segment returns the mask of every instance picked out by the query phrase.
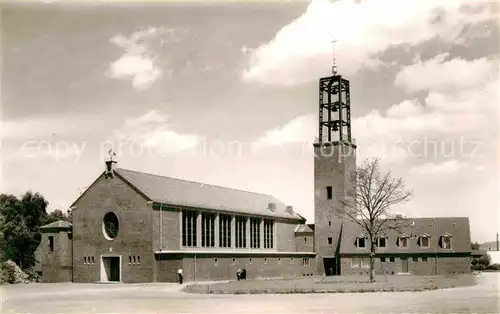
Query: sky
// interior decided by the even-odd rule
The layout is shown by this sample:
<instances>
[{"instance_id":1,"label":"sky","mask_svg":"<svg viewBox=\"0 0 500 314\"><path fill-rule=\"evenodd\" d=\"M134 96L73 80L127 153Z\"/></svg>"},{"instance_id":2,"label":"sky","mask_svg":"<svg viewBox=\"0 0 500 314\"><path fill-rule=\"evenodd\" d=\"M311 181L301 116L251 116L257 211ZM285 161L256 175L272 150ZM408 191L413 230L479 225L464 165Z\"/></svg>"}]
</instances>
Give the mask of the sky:
<instances>
[{"instance_id":1,"label":"sky","mask_svg":"<svg viewBox=\"0 0 500 314\"><path fill-rule=\"evenodd\" d=\"M352 132L356 140L358 165L366 158L380 157L383 169L403 178L414 194L409 202L391 210L409 216L469 216L473 241L491 241L499 230L498 86L499 35L496 3L482 0L373 0L339 1L290 2L121 4L83 4L39 3L4 4L1 13L2 44L1 137L1 192L20 195L28 190L41 193L49 202L49 209L65 209L102 173L110 147L115 152L119 167L272 195L292 206L311 223L314 216L313 155L312 143L318 134L318 78L330 75L334 54L339 73L351 81Z\"/></svg>"}]
</instances>

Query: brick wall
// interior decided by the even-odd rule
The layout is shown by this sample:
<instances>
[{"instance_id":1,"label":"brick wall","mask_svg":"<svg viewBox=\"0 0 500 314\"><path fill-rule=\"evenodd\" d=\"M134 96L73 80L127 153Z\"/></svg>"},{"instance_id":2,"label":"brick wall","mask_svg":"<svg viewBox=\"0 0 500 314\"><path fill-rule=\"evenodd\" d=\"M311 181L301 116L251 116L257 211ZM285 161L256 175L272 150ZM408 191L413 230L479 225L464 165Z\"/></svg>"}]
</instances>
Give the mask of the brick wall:
<instances>
[{"instance_id":1,"label":"brick wall","mask_svg":"<svg viewBox=\"0 0 500 314\"><path fill-rule=\"evenodd\" d=\"M216 255L198 254L195 261L194 255L186 255L183 257L178 257L157 259L158 266L157 281L168 281L173 282L177 281L177 277L176 272L180 264L182 264L185 282L194 281L229 280L235 280L238 267L247 269L247 279L303 276L314 274L314 258L309 256L309 266L303 266L303 256L267 256L269 257L247 255L243 256L239 255L232 256L224 255Z\"/></svg>"},{"instance_id":2,"label":"brick wall","mask_svg":"<svg viewBox=\"0 0 500 314\"><path fill-rule=\"evenodd\" d=\"M177 274L177 270L183 266L181 257L169 254L163 254L161 255L156 255L155 268L155 282L176 282L178 279Z\"/></svg>"},{"instance_id":3,"label":"brick wall","mask_svg":"<svg viewBox=\"0 0 500 314\"><path fill-rule=\"evenodd\" d=\"M471 273L470 258L466 257L451 257L446 256L435 258L428 255L426 263L422 258L422 256L415 256L416 260L413 259L413 256L408 256L408 273L415 275L435 275L437 270L437 274L464 273ZM395 256L393 262L391 262L388 256L385 262L381 262L380 257L376 257L374 266L376 274L395 274L403 272L402 260L400 256ZM357 261L360 257L354 257L342 257L341 262L342 267L341 272L342 275L369 275L369 268L364 268L352 267L353 263L352 262L353 258ZM364 265L368 265L369 261L368 257L364 257Z\"/></svg>"},{"instance_id":4,"label":"brick wall","mask_svg":"<svg viewBox=\"0 0 500 314\"><path fill-rule=\"evenodd\" d=\"M315 207L315 250L318 255L317 260L317 271L318 275L323 275L324 271L323 256L334 256L340 230L341 222L335 215L335 208L340 207L339 199L344 196L344 191L346 184L349 179L351 171L355 171L356 167L356 162L355 149L347 145L340 145L324 144L321 146L315 144L314 171ZM332 186L332 199L327 199L327 186ZM332 244L327 243L330 236L332 239Z\"/></svg>"},{"instance_id":5,"label":"brick wall","mask_svg":"<svg viewBox=\"0 0 500 314\"><path fill-rule=\"evenodd\" d=\"M68 237L68 231L58 231L56 230L51 232L42 233L41 242L37 249L36 256L41 262L42 282L72 282L72 242ZM53 237L54 243L53 252L50 251L49 246L49 237Z\"/></svg>"},{"instance_id":6,"label":"brick wall","mask_svg":"<svg viewBox=\"0 0 500 314\"><path fill-rule=\"evenodd\" d=\"M296 233L295 236L295 251L300 252L314 252L314 233Z\"/></svg>"},{"instance_id":7,"label":"brick wall","mask_svg":"<svg viewBox=\"0 0 500 314\"><path fill-rule=\"evenodd\" d=\"M100 281L101 261L101 255L114 255L122 257L122 281L127 283L138 282L148 282L153 281L154 267L154 256L152 252L153 247L152 242L153 235L152 222L152 209L146 204L146 200L126 183L117 177L105 179L102 175L79 199L73 212L73 265L75 282L95 282ZM104 237L102 229L103 216L110 211L117 215L120 223L118 236L113 240L109 240ZM140 265L129 265L129 256L140 256ZM94 257L95 264L85 264L84 257Z\"/></svg>"},{"instance_id":8,"label":"brick wall","mask_svg":"<svg viewBox=\"0 0 500 314\"><path fill-rule=\"evenodd\" d=\"M296 248L295 240L295 236L294 232L299 222L294 221L278 220L275 222L276 226L275 230L276 234L275 239L277 238L277 250L283 252L294 252Z\"/></svg>"},{"instance_id":9,"label":"brick wall","mask_svg":"<svg viewBox=\"0 0 500 314\"><path fill-rule=\"evenodd\" d=\"M180 210L165 206L161 207L162 210L160 214L160 207L156 205L151 213L152 217L153 239L153 248L155 252L161 249L166 250L177 250L180 248L181 222L181 214ZM160 218L163 224L160 229Z\"/></svg>"}]
</instances>

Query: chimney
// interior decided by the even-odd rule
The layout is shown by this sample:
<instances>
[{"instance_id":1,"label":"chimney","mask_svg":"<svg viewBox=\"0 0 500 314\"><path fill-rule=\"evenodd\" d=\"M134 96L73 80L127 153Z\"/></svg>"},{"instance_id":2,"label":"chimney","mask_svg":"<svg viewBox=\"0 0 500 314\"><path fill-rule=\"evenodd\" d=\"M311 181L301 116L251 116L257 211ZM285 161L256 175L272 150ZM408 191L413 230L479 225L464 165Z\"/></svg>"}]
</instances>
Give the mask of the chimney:
<instances>
[{"instance_id":1,"label":"chimney","mask_svg":"<svg viewBox=\"0 0 500 314\"><path fill-rule=\"evenodd\" d=\"M105 162L106 166L105 171L105 178L112 178L114 175L114 171L116 167L117 162L113 160L109 160Z\"/></svg>"},{"instance_id":2,"label":"chimney","mask_svg":"<svg viewBox=\"0 0 500 314\"><path fill-rule=\"evenodd\" d=\"M286 212L291 215L293 215L294 211L293 210L293 206L286 206L285 211Z\"/></svg>"},{"instance_id":3,"label":"chimney","mask_svg":"<svg viewBox=\"0 0 500 314\"><path fill-rule=\"evenodd\" d=\"M272 212L276 212L276 204L271 202L269 203L268 204L268 210Z\"/></svg>"},{"instance_id":4,"label":"chimney","mask_svg":"<svg viewBox=\"0 0 500 314\"><path fill-rule=\"evenodd\" d=\"M496 250L499 251L500 251L499 235L498 231L496 234Z\"/></svg>"}]
</instances>

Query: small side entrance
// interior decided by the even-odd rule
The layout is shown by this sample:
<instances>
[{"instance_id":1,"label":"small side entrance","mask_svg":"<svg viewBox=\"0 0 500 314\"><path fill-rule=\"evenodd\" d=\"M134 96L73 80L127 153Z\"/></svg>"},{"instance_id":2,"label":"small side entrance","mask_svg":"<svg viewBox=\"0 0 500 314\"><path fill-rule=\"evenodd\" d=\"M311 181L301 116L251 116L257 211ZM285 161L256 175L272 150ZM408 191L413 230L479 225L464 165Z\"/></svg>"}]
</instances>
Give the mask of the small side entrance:
<instances>
[{"instance_id":1,"label":"small side entrance","mask_svg":"<svg viewBox=\"0 0 500 314\"><path fill-rule=\"evenodd\" d=\"M336 259L334 258L323 258L325 275L330 276L339 275L339 268L336 262Z\"/></svg>"},{"instance_id":2,"label":"small side entrance","mask_svg":"<svg viewBox=\"0 0 500 314\"><path fill-rule=\"evenodd\" d=\"M401 259L402 267L402 273L408 273L409 269L408 271L408 259L406 257L402 257Z\"/></svg>"},{"instance_id":3,"label":"small side entrance","mask_svg":"<svg viewBox=\"0 0 500 314\"><path fill-rule=\"evenodd\" d=\"M118 256L103 256L102 258L101 273L101 281L106 282L120 282L121 264L120 257Z\"/></svg>"}]
</instances>

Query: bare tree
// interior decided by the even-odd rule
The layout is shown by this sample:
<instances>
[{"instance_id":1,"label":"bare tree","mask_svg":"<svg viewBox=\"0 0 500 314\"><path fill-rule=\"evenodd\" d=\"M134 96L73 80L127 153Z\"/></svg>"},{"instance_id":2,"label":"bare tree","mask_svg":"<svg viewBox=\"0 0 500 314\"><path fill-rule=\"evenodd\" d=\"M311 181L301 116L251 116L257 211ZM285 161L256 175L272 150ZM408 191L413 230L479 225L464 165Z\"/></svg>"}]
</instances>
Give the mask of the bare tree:
<instances>
[{"instance_id":1,"label":"bare tree","mask_svg":"<svg viewBox=\"0 0 500 314\"><path fill-rule=\"evenodd\" d=\"M342 207L338 210L337 215L341 218L357 223L366 233L368 237L370 248L370 283L375 281L374 261L377 239L390 230L394 230L400 232L407 223L402 217L391 212L391 207L409 200L412 194L412 192L405 189L403 178L393 178L390 170L386 174L382 174L380 168L380 160L376 158L371 160L366 160L353 174L348 185L347 196L344 200L341 200Z\"/></svg>"}]
</instances>

